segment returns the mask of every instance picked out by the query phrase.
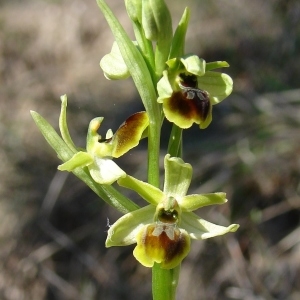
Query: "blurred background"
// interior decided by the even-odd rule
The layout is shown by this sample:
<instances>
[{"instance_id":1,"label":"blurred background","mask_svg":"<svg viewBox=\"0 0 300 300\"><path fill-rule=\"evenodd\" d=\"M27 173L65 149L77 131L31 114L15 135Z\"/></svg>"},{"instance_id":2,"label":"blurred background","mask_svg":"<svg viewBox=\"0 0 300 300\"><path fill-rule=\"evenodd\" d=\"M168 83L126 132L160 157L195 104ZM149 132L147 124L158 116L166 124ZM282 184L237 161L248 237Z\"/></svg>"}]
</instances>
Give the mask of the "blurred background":
<instances>
[{"instance_id":1,"label":"blurred background","mask_svg":"<svg viewBox=\"0 0 300 300\"><path fill-rule=\"evenodd\" d=\"M132 256L133 247L105 249L107 226L119 218L120 214L109 207L73 175L57 171L59 160L41 136L29 114L30 110L38 111L57 129L61 94L68 94L68 117L71 134L77 146L84 147L87 128L90 120L98 115L106 118L99 134L104 134L109 127L115 130L130 114L143 109L131 80L113 82L105 79L99 67L100 58L110 51L113 37L98 8L95 1L79 0L7 0L0 3L0 177L0 299L6 300L75 299L105 299L110 300L151 299L151 270L140 266ZM213 124L203 132L196 126L184 132L184 160L194 166L194 176L189 193L226 192L229 200L226 205L199 210L198 214L209 221L222 225L238 222L241 226L237 233L200 242L193 242L191 254L183 261L177 299L189 300L240 299L252 300L277 299L300 300L300 187L299 183L300 165L300 2L296 0L198 0L180 1L168 0L175 27L186 5L191 8L191 19L187 39L187 52L193 52L208 61L227 60L231 67L225 70L234 79L234 93L214 109ZM142 179L146 179L146 148L144 142L119 162L128 173ZM126 30L131 31L122 0L107 0ZM170 128L166 121L164 125L161 158L166 154L166 141ZM145 204L133 193L128 195L137 203Z\"/></svg>"}]
</instances>

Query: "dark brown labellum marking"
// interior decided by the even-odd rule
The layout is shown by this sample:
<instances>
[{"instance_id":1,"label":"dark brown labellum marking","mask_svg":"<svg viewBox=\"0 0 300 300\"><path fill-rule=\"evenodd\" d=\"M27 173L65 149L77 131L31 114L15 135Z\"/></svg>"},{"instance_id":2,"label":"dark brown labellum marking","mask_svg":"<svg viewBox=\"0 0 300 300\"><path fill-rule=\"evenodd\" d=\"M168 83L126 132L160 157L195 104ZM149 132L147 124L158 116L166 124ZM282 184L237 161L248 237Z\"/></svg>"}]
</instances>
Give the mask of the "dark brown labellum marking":
<instances>
[{"instance_id":1,"label":"dark brown labellum marking","mask_svg":"<svg viewBox=\"0 0 300 300\"><path fill-rule=\"evenodd\" d=\"M97 140L99 141L97 142L102 143L108 143L113 139L111 138L107 139L103 138Z\"/></svg>"},{"instance_id":2,"label":"dark brown labellum marking","mask_svg":"<svg viewBox=\"0 0 300 300\"><path fill-rule=\"evenodd\" d=\"M209 113L210 109L210 100L207 92L203 90L196 88L185 88L181 91L186 100L190 100L193 101L194 105L200 116L201 120L205 120L207 117Z\"/></svg>"},{"instance_id":3,"label":"dark brown labellum marking","mask_svg":"<svg viewBox=\"0 0 300 300\"><path fill-rule=\"evenodd\" d=\"M158 220L164 223L168 223L175 224L178 219L178 212L176 210L170 211L168 211L163 209L159 211L158 216Z\"/></svg>"},{"instance_id":4,"label":"dark brown labellum marking","mask_svg":"<svg viewBox=\"0 0 300 300\"><path fill-rule=\"evenodd\" d=\"M180 79L180 84L184 87L198 88L197 87L197 76L195 75L187 75L183 73L182 72L179 76L181 80Z\"/></svg>"}]
</instances>

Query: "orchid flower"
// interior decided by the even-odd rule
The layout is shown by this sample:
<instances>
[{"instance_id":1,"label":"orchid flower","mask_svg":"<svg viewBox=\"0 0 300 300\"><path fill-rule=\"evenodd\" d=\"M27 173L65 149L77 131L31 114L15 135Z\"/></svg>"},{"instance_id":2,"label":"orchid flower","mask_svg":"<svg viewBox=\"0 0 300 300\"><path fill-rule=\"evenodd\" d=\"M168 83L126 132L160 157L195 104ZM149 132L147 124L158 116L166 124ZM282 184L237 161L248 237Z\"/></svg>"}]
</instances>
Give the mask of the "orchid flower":
<instances>
[{"instance_id":1,"label":"orchid flower","mask_svg":"<svg viewBox=\"0 0 300 300\"><path fill-rule=\"evenodd\" d=\"M169 59L166 63L169 68L163 72L163 76L158 83L157 87L159 96L157 102L162 103L165 116L169 121L174 123L181 128L187 128L191 127L193 123L199 124L201 129L205 129L212 121L212 106L219 103L224 99L231 94L233 85L232 78L228 75L220 72L210 71L213 69L230 66L225 62L217 62L207 63L202 59L195 55L191 55L185 57Z\"/></svg>"},{"instance_id":2,"label":"orchid flower","mask_svg":"<svg viewBox=\"0 0 300 300\"><path fill-rule=\"evenodd\" d=\"M97 132L104 118L100 117L94 119L90 122L87 137L86 151L80 151L74 154L72 158L58 167L59 170L64 171L71 171L79 167L83 167L87 166L92 177L95 181L101 184L111 184L120 178L126 176L126 173L111 159L119 157L134 147L138 145L143 133L147 127L149 122L147 114L144 112L138 112L129 117L118 129L115 134L109 129L104 139Z\"/></svg>"},{"instance_id":3,"label":"orchid flower","mask_svg":"<svg viewBox=\"0 0 300 300\"><path fill-rule=\"evenodd\" d=\"M136 179L128 175L119 179L117 184L136 191L141 197L147 201L150 205L144 207L126 214L118 220L109 228L106 243L106 247L117 246L123 246L137 243L133 253L136 259L143 265L147 267L152 267L155 262L161 264L161 268L167 269L171 269L177 266L186 256L189 252L191 239L201 240L236 231L240 225L234 224L227 227L220 226L209 222L197 216L193 211L204 206L216 204L222 204L227 201L225 193L218 193L186 195L188 189L192 178L192 168L190 164L184 163L181 158L173 157L166 155L164 163L165 169L165 179L163 191L145 182Z\"/></svg>"}]
</instances>

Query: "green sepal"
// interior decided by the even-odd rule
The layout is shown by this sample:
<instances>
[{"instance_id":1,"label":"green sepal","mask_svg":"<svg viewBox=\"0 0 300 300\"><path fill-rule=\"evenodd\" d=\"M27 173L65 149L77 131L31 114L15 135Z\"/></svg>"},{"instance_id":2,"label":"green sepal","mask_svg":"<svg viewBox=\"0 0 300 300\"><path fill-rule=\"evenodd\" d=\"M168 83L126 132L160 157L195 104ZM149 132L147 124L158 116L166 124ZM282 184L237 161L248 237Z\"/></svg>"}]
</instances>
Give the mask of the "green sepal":
<instances>
[{"instance_id":1,"label":"green sepal","mask_svg":"<svg viewBox=\"0 0 300 300\"><path fill-rule=\"evenodd\" d=\"M192 176L192 166L189 164L184 162L181 158L175 157L171 157L168 153L165 157L164 161L165 173L164 192L166 195L174 197L177 200L181 201L181 198L186 195L188 189L190 185Z\"/></svg>"},{"instance_id":2,"label":"green sepal","mask_svg":"<svg viewBox=\"0 0 300 300\"><path fill-rule=\"evenodd\" d=\"M90 165L92 162L93 164L93 158L89 153L80 151L75 154L74 155L71 159L64 163L58 166L58 170L63 171L72 171L76 168L80 167L84 167Z\"/></svg>"},{"instance_id":3,"label":"green sepal","mask_svg":"<svg viewBox=\"0 0 300 300\"><path fill-rule=\"evenodd\" d=\"M180 207L181 207L183 211L193 211L202 207L210 205L223 204L227 202L226 195L226 193L220 192L218 193L200 194L196 194L188 195L182 198L180 202Z\"/></svg>"},{"instance_id":4,"label":"green sepal","mask_svg":"<svg viewBox=\"0 0 300 300\"><path fill-rule=\"evenodd\" d=\"M154 205L158 205L164 198L164 193L159 189L148 183L139 180L131 176L127 175L126 177L121 178L117 181L120 186L133 190L137 193L145 200L149 203Z\"/></svg>"}]
</instances>

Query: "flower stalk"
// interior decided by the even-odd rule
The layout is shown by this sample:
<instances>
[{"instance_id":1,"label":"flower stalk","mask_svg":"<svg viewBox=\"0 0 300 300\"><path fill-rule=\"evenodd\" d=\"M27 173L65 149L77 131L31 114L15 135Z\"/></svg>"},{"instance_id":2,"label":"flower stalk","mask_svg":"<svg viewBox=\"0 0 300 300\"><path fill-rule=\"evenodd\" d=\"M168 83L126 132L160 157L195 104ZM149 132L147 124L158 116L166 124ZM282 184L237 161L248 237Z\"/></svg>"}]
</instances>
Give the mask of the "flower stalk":
<instances>
[{"instance_id":1,"label":"flower stalk","mask_svg":"<svg viewBox=\"0 0 300 300\"><path fill-rule=\"evenodd\" d=\"M152 269L152 294L154 300L175 300L181 265L188 253L193 240L201 240L236 231L240 225L234 224L226 226L216 225L199 217L194 211L209 205L220 205L227 202L226 193L216 192L205 194L187 194L192 179L193 167L182 159L183 146L182 136L184 130L188 129L195 123L201 129L206 129L213 120L213 106L220 103L232 93L233 85L231 77L217 69L228 67L228 63L223 61L207 62L195 55L185 53L185 38L189 23L190 11L186 8L174 33L172 29L172 18L164 0L125 0L125 5L135 33L135 41L131 40L120 23L104 0L96 0L99 7L110 28L115 39L111 51L101 59L100 64L104 77L110 80L120 80L131 77L140 96L145 111L135 113L127 118L114 133L110 128L105 135L100 135L103 117L96 116L91 120L88 128L85 149L76 146L70 135L67 122L67 95L61 97L61 111L59 119L60 136L42 116L35 112L31 112L33 119L44 137L57 154L62 163L58 165L58 170L71 172L90 187L103 200L124 214L108 230L105 245L109 247L136 244L132 255L144 266ZM137 146L142 138L147 138L148 143L147 160L147 181L142 181L130 175L118 165L117 159ZM164 159L164 188L160 190L160 140L163 120L172 124L167 153ZM141 208L113 186L117 184L124 188L132 190L148 203Z\"/></svg>"}]
</instances>

